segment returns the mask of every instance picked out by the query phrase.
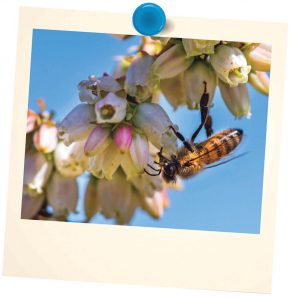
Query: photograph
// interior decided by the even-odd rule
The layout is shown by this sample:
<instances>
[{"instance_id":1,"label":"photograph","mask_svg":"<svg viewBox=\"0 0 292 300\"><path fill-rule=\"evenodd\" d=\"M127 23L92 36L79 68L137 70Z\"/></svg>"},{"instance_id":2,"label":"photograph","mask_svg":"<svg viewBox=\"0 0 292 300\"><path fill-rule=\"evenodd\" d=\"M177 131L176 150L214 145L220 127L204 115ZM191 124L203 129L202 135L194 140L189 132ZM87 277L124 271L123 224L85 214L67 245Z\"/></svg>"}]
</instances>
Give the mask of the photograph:
<instances>
[{"instance_id":1,"label":"photograph","mask_svg":"<svg viewBox=\"0 0 292 300\"><path fill-rule=\"evenodd\" d=\"M280 164L280 153L286 58L287 26L281 23L174 16L167 16L165 29L156 34L145 35L134 27L133 14L107 12L24 7L20 10L18 31L8 194L3 273L7 276L28 277L119 284L130 284L177 288L270 293L272 285L273 256Z\"/></svg>"},{"instance_id":2,"label":"photograph","mask_svg":"<svg viewBox=\"0 0 292 300\"><path fill-rule=\"evenodd\" d=\"M256 234L261 234L262 201L272 44L250 41L208 40L175 37L143 36L45 29L33 29L27 114L25 154L23 165L23 184L21 218L39 221L51 221L148 227Z\"/></svg>"}]
</instances>

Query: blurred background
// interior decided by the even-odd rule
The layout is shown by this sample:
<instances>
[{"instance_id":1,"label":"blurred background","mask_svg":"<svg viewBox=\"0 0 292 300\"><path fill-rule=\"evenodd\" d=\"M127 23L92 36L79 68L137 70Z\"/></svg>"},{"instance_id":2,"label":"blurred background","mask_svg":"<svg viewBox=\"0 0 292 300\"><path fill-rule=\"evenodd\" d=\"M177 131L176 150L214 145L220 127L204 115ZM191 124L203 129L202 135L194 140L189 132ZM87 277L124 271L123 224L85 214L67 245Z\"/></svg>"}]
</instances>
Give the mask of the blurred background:
<instances>
[{"instance_id":1,"label":"blurred background","mask_svg":"<svg viewBox=\"0 0 292 300\"><path fill-rule=\"evenodd\" d=\"M137 210L130 225L170 228L249 233L260 233L262 195L268 98L249 87L251 102L251 119L236 120L227 109L221 98L219 91L216 92L211 112L213 119L213 128L215 132L228 128L241 128L244 132L244 138L235 155L247 152L248 154L229 163L205 171L197 176L183 182L183 189L178 191L169 190L170 206L165 212L164 216L160 220L153 219L142 210ZM77 84L92 74L99 76L105 72L112 73L115 63L114 56L128 54L127 49L140 43L140 37L135 37L125 40L120 40L106 34L45 30L34 30L32 46L29 99L29 108L39 111L35 101L39 98L45 99L48 109L55 111L55 121L60 121L75 106L80 102L78 97ZM186 138L189 138L200 122L199 112L189 110L182 106L175 112L165 99L161 98L161 104ZM68 219L73 222L83 222L85 218L82 200L88 177L84 175L78 179L80 199L77 209L78 213L72 213ZM112 220L106 219L99 214L91 220L92 223L113 224ZM196 141L203 141L206 137L203 130Z\"/></svg>"}]
</instances>

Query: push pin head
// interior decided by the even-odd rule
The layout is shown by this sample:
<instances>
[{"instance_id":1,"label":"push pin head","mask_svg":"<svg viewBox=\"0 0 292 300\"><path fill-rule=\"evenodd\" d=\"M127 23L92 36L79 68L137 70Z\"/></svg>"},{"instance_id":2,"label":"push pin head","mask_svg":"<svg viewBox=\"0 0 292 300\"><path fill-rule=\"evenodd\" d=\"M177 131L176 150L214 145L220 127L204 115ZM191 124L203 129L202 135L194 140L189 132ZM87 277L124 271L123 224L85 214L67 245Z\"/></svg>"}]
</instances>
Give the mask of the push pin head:
<instances>
[{"instance_id":1,"label":"push pin head","mask_svg":"<svg viewBox=\"0 0 292 300\"><path fill-rule=\"evenodd\" d=\"M157 34L162 31L165 26L166 22L166 17L164 12L162 8L156 4L152 3L145 3L136 8L133 15L133 24L135 28L140 34L148 36L152 36Z\"/></svg>"}]
</instances>

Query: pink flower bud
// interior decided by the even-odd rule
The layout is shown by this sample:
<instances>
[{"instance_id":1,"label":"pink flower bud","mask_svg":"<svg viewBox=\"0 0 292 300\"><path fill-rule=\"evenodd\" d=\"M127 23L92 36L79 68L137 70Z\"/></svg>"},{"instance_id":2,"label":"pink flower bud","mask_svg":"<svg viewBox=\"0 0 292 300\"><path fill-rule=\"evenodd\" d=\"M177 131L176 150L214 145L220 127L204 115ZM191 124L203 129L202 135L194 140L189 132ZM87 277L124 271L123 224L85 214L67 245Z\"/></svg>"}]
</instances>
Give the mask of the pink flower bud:
<instances>
[{"instance_id":1,"label":"pink flower bud","mask_svg":"<svg viewBox=\"0 0 292 300\"><path fill-rule=\"evenodd\" d=\"M58 140L57 139L57 130L56 126L52 125L42 124L39 130L34 133L33 138L34 145L38 151L42 152L43 153L48 153L52 152L56 148Z\"/></svg>"},{"instance_id":2,"label":"pink flower bud","mask_svg":"<svg viewBox=\"0 0 292 300\"><path fill-rule=\"evenodd\" d=\"M121 125L115 130L114 135L114 141L118 148L123 152L127 151L129 149L132 142L132 126L126 125Z\"/></svg>"},{"instance_id":3,"label":"pink flower bud","mask_svg":"<svg viewBox=\"0 0 292 300\"><path fill-rule=\"evenodd\" d=\"M91 131L91 132L88 137L85 144L84 149L85 155L89 156L93 156L101 152L108 146L111 141L109 137L110 133L110 129L108 128L103 128L102 126L98 125Z\"/></svg>"},{"instance_id":4,"label":"pink flower bud","mask_svg":"<svg viewBox=\"0 0 292 300\"><path fill-rule=\"evenodd\" d=\"M40 118L38 114L33 111L29 109L27 115L27 124L26 133L29 133L34 130L36 126L40 124Z\"/></svg>"}]
</instances>

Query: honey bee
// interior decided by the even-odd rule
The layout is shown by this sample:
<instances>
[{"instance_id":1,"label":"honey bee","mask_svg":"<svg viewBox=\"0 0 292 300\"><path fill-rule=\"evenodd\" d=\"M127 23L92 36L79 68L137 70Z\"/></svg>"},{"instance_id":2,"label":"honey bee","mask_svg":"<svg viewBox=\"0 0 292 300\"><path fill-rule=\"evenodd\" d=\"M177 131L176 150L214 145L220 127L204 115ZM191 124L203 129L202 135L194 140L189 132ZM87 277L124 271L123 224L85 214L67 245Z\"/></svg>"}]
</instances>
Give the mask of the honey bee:
<instances>
[{"instance_id":1,"label":"honey bee","mask_svg":"<svg viewBox=\"0 0 292 300\"><path fill-rule=\"evenodd\" d=\"M162 147L158 153L159 161L154 163L160 166L160 169L153 168L149 163L147 166L158 173L152 174L145 170L146 173L151 176L157 176L162 173L163 179L167 182L175 181L177 176L178 176L184 179L194 176L206 168L214 167L225 163L235 158L233 158L217 164L214 164L223 158L228 156L240 143L243 137L243 130L239 129L226 129L220 132L213 134L212 125L212 120L209 114L209 95L207 92L207 85L205 81L204 93L201 98L200 104L201 118L201 124L192 136L190 141L186 141L182 134L177 131L174 127L170 127L174 132L179 140L183 142L184 146L178 151L177 155L173 154L170 159L166 158L162 152ZM197 136L204 126L207 134L207 140L197 144L194 141Z\"/></svg>"}]
</instances>

